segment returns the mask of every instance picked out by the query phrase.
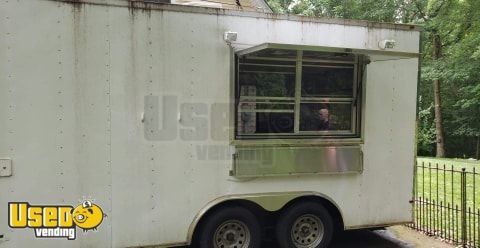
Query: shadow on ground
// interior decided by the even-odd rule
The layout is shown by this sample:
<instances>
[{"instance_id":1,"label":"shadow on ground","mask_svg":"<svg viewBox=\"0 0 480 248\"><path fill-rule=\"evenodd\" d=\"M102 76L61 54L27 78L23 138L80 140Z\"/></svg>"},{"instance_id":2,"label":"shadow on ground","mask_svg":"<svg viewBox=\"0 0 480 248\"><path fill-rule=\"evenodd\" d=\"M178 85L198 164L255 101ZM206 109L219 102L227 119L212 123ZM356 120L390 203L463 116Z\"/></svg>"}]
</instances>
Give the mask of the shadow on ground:
<instances>
[{"instance_id":1,"label":"shadow on ground","mask_svg":"<svg viewBox=\"0 0 480 248\"><path fill-rule=\"evenodd\" d=\"M331 245L332 248L413 248L414 246L396 238L393 233L388 230L382 230L384 229L372 231L368 230L364 230L346 231L336 236Z\"/></svg>"},{"instance_id":2,"label":"shadow on ground","mask_svg":"<svg viewBox=\"0 0 480 248\"><path fill-rule=\"evenodd\" d=\"M390 231L387 229L382 229L373 231L369 230L362 230L346 231L339 234L335 237L331 244L330 248L414 248L415 246L399 239ZM278 246L274 241L268 238L269 236L262 243L262 248L277 248Z\"/></svg>"},{"instance_id":3,"label":"shadow on ground","mask_svg":"<svg viewBox=\"0 0 480 248\"><path fill-rule=\"evenodd\" d=\"M331 244L330 248L414 248L415 246L399 239L389 230L379 229L381 230L370 231L372 230L359 230L347 231L337 234ZM275 248L279 246L273 241L274 240L264 240L262 247L267 248Z\"/></svg>"}]
</instances>

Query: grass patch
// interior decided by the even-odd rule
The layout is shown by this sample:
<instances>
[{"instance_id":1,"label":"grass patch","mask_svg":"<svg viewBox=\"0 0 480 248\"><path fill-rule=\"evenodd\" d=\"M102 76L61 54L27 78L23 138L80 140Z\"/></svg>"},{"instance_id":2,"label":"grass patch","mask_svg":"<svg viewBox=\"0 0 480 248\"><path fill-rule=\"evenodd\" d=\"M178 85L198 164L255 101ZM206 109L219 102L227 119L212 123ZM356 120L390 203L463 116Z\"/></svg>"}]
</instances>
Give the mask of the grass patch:
<instances>
[{"instance_id":1,"label":"grass patch","mask_svg":"<svg viewBox=\"0 0 480 248\"><path fill-rule=\"evenodd\" d=\"M478 173L480 169L480 161L478 160L460 159L442 158L422 157L417 157L417 164L421 166L422 162L427 166L430 164L433 167L438 164L442 168L444 164L448 167L452 166L458 170L460 170L464 168L468 171L472 172L474 168L478 168L476 170Z\"/></svg>"},{"instance_id":2,"label":"grass patch","mask_svg":"<svg viewBox=\"0 0 480 248\"><path fill-rule=\"evenodd\" d=\"M480 230L478 213L480 202L480 168L480 161L461 159L443 159L420 157L417 160L415 187L415 197L417 201L415 208L416 221L419 228L432 234L449 240L456 241L460 240L461 227L462 189L461 185L462 169L465 169L466 191L466 203L467 235L469 240L479 240Z\"/></svg>"}]
</instances>

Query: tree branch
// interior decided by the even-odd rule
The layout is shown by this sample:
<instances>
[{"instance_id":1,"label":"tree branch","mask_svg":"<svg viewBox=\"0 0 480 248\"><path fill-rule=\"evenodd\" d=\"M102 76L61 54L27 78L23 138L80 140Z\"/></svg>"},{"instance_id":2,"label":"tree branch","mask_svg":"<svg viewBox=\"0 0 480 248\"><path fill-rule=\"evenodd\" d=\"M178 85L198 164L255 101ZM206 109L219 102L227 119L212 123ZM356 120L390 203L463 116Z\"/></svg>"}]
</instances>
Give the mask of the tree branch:
<instances>
[{"instance_id":1,"label":"tree branch","mask_svg":"<svg viewBox=\"0 0 480 248\"><path fill-rule=\"evenodd\" d=\"M419 14L420 12L420 18L424 20L425 21L427 21L426 16L426 15L422 10L420 5L419 7L419 2L415 0L413 0L413 2L418 11Z\"/></svg>"}]
</instances>

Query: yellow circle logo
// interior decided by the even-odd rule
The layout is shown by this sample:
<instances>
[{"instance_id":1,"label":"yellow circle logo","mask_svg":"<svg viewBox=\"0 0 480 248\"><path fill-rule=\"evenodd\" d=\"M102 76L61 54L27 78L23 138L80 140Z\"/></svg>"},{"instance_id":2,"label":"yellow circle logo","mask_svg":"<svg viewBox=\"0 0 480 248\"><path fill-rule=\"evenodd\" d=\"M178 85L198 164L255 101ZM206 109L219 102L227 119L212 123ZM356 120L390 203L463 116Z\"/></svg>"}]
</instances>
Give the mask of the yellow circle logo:
<instances>
[{"instance_id":1,"label":"yellow circle logo","mask_svg":"<svg viewBox=\"0 0 480 248\"><path fill-rule=\"evenodd\" d=\"M100 225L103 220L104 214L102 210L98 205L94 204L89 201L85 201L79 205L73 210L72 214L73 220L77 226L81 228L85 231L92 229L96 229Z\"/></svg>"}]
</instances>

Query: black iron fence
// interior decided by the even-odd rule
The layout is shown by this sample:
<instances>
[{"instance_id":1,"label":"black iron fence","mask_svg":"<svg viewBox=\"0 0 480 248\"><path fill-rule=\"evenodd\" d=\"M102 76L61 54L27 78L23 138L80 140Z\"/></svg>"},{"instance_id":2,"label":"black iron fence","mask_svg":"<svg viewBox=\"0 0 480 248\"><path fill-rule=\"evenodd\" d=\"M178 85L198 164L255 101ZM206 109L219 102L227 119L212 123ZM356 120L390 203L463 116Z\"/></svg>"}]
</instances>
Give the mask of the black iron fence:
<instances>
[{"instance_id":1,"label":"black iron fence","mask_svg":"<svg viewBox=\"0 0 480 248\"><path fill-rule=\"evenodd\" d=\"M452 165L425 163L423 162L415 166L414 189L414 223L409 226L423 232L429 235L436 236L448 242L465 247L480 247L480 210L477 204L480 199L480 190L476 190L476 181L480 173L477 173L474 166L464 167L460 167Z\"/></svg>"}]
</instances>

